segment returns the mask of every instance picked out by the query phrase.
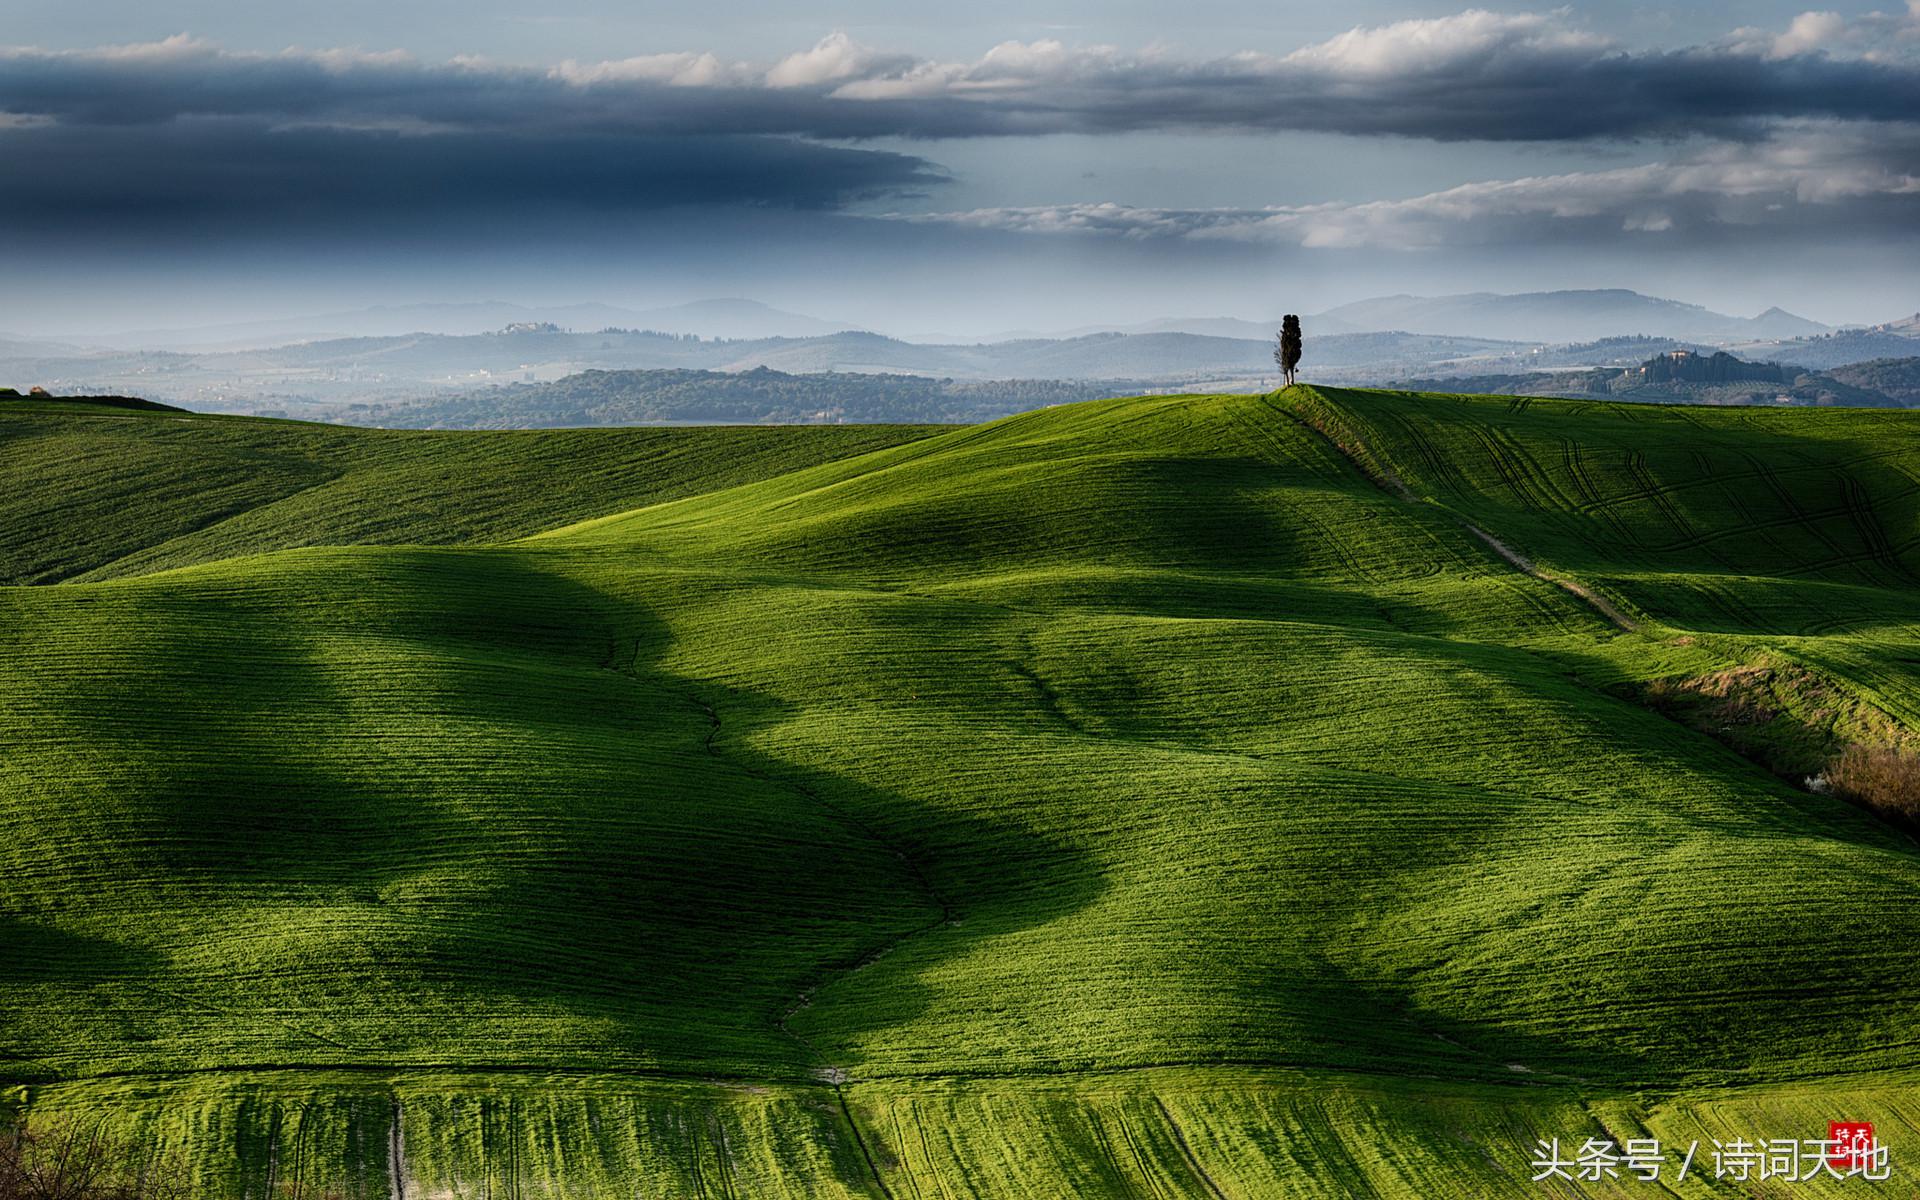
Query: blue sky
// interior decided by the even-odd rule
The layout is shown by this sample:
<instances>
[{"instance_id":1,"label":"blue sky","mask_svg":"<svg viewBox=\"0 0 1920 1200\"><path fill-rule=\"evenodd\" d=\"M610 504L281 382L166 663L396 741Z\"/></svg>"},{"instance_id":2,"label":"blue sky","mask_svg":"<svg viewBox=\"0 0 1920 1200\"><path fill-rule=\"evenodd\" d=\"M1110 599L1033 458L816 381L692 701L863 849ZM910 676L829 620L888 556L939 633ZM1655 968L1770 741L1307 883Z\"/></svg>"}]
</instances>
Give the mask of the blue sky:
<instances>
[{"instance_id":1,"label":"blue sky","mask_svg":"<svg viewBox=\"0 0 1920 1200\"><path fill-rule=\"evenodd\" d=\"M981 333L1193 314L1268 317L1378 294L1626 286L1748 314L1773 304L1831 321L1876 321L1920 310L1920 0L1822 10L1774 3L1477 8L1364 1L1338 6L1264 3L685 4L368 2L299 6L14 0L0 44L0 169L33 185L0 190L0 254L37 283L0 301L0 330L89 332L375 304L476 298L650 305L734 293L899 332Z\"/></svg>"}]
</instances>

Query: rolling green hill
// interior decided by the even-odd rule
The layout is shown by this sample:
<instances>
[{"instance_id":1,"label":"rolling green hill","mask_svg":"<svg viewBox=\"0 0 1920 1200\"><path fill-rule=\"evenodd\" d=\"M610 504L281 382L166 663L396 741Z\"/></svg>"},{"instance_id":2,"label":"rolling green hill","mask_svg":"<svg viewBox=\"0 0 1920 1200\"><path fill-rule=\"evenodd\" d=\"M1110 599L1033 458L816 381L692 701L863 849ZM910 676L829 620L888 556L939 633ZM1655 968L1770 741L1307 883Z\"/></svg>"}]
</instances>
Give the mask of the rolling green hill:
<instances>
[{"instance_id":1,"label":"rolling green hill","mask_svg":"<svg viewBox=\"0 0 1920 1200\"><path fill-rule=\"evenodd\" d=\"M1794 782L1849 742L1904 746L1919 713L1920 426L1902 412L1707 410L1298 388L1274 396L1158 397L1071 405L929 436L836 430L429 436L119 415L52 473L31 437L9 436L0 462L24 508L65 515L0 529L17 580L88 578L0 592L0 1072L38 1114L93 1116L194 1155L207 1194L261 1196L318 1181L356 1195L1063 1196L1528 1196L1533 1139L1823 1137L1828 1119L1873 1119L1899 1155L1920 1136L1920 848L1895 824ZM246 498L241 516L206 526L207 514L221 485ZM1764 1194L1695 1178L1678 1195ZM389 531L368 510L410 497ZM59 528L59 555L18 532Z\"/></svg>"},{"instance_id":2,"label":"rolling green hill","mask_svg":"<svg viewBox=\"0 0 1920 1200\"><path fill-rule=\"evenodd\" d=\"M15 399L0 402L0 537L0 585L111 577L308 544L475 542L519 537L571 520L739 483L924 436L933 429L909 426L827 427L814 433L788 428L554 430L481 437L462 433L394 433L290 422L169 412L145 415L68 402Z\"/></svg>"}]
</instances>

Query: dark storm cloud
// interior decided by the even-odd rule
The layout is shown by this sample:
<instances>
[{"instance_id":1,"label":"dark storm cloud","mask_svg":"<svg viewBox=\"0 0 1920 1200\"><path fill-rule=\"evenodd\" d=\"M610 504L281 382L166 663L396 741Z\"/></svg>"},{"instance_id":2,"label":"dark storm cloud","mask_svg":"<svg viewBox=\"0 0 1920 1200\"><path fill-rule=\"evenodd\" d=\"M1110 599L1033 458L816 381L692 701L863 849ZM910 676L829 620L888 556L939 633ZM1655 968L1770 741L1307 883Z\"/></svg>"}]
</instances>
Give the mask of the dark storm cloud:
<instances>
[{"instance_id":1,"label":"dark storm cloud","mask_svg":"<svg viewBox=\"0 0 1920 1200\"><path fill-rule=\"evenodd\" d=\"M81 53L0 52L0 168L12 183L0 191L0 224L16 236L38 230L138 232L180 226L204 232L445 227L486 219L546 221L584 215L614 216L685 205L835 209L860 200L917 194L946 181L939 169L915 155L815 143L770 131L767 121L740 119L723 95L712 105L675 92L656 104L639 104L640 89L571 83L554 72L460 63L426 67L403 56L337 53L233 54L185 38L162 43Z\"/></svg>"},{"instance_id":2,"label":"dark storm cloud","mask_svg":"<svg viewBox=\"0 0 1920 1200\"><path fill-rule=\"evenodd\" d=\"M1898 120L1920 111L1920 18L1909 14L1795 27L1776 36L1743 30L1712 46L1632 51L1568 25L1561 16L1472 12L1360 30L1280 56L1248 53L1203 61L1043 42L1004 44L971 62L942 62L867 50L838 34L774 64L725 63L709 54L680 53L540 69L469 60L427 65L404 56L348 53L235 54L190 39L88 52L0 51L0 110L76 125L153 124L196 115L434 130L590 131L664 135L763 134L820 138L953 137L1188 128L1394 134L1441 140L1552 140L1732 132L1772 119Z\"/></svg>"},{"instance_id":3,"label":"dark storm cloud","mask_svg":"<svg viewBox=\"0 0 1920 1200\"><path fill-rule=\"evenodd\" d=\"M749 205L832 210L855 200L910 193L943 181L923 160L900 154L824 146L782 138L739 136L668 137L585 132L468 131L432 134L322 127L271 128L251 118L197 118L158 125L34 126L0 133L0 158L12 183L0 190L0 226L51 231L105 228L127 233L181 226L234 232L278 228L439 228L477 220L553 220L575 215L615 215L686 205Z\"/></svg>"},{"instance_id":4,"label":"dark storm cloud","mask_svg":"<svg viewBox=\"0 0 1920 1200\"><path fill-rule=\"evenodd\" d=\"M1819 117L1853 120L1898 120L1920 111L1920 73L1913 66L1807 57L1777 63L1705 49L1665 53L1590 57L1566 54L1490 57L1482 63L1457 63L1458 70L1388 81L1360 96L1310 90L1286 97L1285 118L1294 128L1354 134L1392 134L1439 140L1563 141L1596 138L1674 137L1700 133L1747 137L1769 119Z\"/></svg>"},{"instance_id":5,"label":"dark storm cloud","mask_svg":"<svg viewBox=\"0 0 1920 1200\"><path fill-rule=\"evenodd\" d=\"M914 156L821 143L877 137L986 137L1061 132L1123 133L1154 129L1305 130L1428 138L1554 141L1704 134L1763 143L1785 125L1873 128L1920 113L1920 0L1906 13L1853 19L1810 13L1779 34L1740 30L1715 45L1631 52L1551 15L1470 12L1350 32L1282 56L1249 53L1202 61L1042 42L1003 44L967 63L874 52L838 34L776 62L748 65L694 52L541 67L351 52L234 53L191 39L78 52L0 49L0 170L19 183L0 191L0 217L19 230L220 220L259 227L641 211L677 205L756 205L819 210L924 190L943 178L935 166ZM1186 214L1171 221L1336 245L1378 220L1398 230L1459 227L1422 211L1352 206L1341 215L1259 213L1244 219ZM1654 197L1622 220L1671 226L1695 199ZM981 224L1046 226L1065 209L1034 217L995 209ZM1852 165L1872 169L1872 147L1854 140ZM1722 191L1741 195L1737 162ZM1105 223L1098 212L1069 215L1068 222ZM1900 180L1870 190L1899 194Z\"/></svg>"}]
</instances>

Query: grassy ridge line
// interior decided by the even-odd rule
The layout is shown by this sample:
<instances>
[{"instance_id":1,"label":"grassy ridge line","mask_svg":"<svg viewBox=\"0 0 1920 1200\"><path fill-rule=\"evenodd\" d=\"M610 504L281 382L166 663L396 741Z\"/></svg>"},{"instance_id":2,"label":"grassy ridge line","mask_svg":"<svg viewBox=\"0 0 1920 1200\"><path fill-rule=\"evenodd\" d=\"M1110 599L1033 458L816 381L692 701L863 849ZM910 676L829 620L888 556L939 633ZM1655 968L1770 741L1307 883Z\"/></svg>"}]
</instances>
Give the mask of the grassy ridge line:
<instances>
[{"instance_id":1,"label":"grassy ridge line","mask_svg":"<svg viewBox=\"0 0 1920 1200\"><path fill-rule=\"evenodd\" d=\"M959 452L984 438L991 443L1008 424L1020 421L1023 414L984 424L958 427L907 427L923 431L923 435L896 446L884 446L745 483L711 490L709 494L720 500L722 493L739 492L744 498L760 495L754 483L766 483L791 504L813 493L831 494L831 490L854 481L881 478L896 468L908 468L949 453ZM526 540L536 543L547 539L592 541L596 535L628 526L641 516L640 509L604 513L536 532ZM646 507L663 507L670 511L646 516L649 524L670 526L683 520L702 521L700 506L678 503L677 498Z\"/></svg>"},{"instance_id":2,"label":"grassy ridge line","mask_svg":"<svg viewBox=\"0 0 1920 1200\"><path fill-rule=\"evenodd\" d=\"M190 410L137 397L113 395L60 396L56 397L21 396L9 389L0 389L0 411L15 412L29 411L55 414L69 412L78 407L93 409L115 409L150 412L186 413Z\"/></svg>"},{"instance_id":3,"label":"grassy ridge line","mask_svg":"<svg viewBox=\"0 0 1920 1200\"><path fill-rule=\"evenodd\" d=\"M84 406L41 403L0 406L0 486L11 498L0 518L0 585L110 578L297 546L324 544L442 544L504 541L601 512L644 506L922 437L929 429L903 426L737 427L456 433L371 430L256 418L108 411Z\"/></svg>"}]
</instances>

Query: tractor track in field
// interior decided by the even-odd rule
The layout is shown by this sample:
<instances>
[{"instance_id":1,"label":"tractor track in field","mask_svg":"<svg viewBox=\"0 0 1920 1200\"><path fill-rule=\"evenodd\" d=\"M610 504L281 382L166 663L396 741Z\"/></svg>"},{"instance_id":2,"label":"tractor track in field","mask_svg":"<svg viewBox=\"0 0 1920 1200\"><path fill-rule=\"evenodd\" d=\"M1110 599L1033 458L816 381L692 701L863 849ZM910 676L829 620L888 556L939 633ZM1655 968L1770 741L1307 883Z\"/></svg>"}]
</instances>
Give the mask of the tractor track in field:
<instances>
[{"instance_id":1,"label":"tractor track in field","mask_svg":"<svg viewBox=\"0 0 1920 1200\"><path fill-rule=\"evenodd\" d=\"M1163 1119L1177 1149L1188 1168L1207 1190L1209 1195L1216 1200L1228 1200L1227 1196L1201 1164L1192 1149L1184 1130L1160 1095L1155 1094L1153 1100Z\"/></svg>"},{"instance_id":2,"label":"tractor track in field","mask_svg":"<svg viewBox=\"0 0 1920 1200\"><path fill-rule=\"evenodd\" d=\"M1573 513L1591 514L1608 526L1623 543L1644 550L1644 540L1636 528L1620 516L1615 501L1604 496L1595 482L1586 462L1583 449L1569 437L1561 440L1563 461L1579 500L1571 505L1569 511Z\"/></svg>"},{"instance_id":3,"label":"tractor track in field","mask_svg":"<svg viewBox=\"0 0 1920 1200\"><path fill-rule=\"evenodd\" d=\"M1488 434L1495 445L1503 448L1510 459L1529 481L1531 486L1548 499L1548 507L1564 512L1573 507L1573 502L1548 470L1544 468L1532 452L1507 430L1495 429Z\"/></svg>"},{"instance_id":4,"label":"tractor track in field","mask_svg":"<svg viewBox=\"0 0 1920 1200\"><path fill-rule=\"evenodd\" d=\"M1658 481L1647 467L1644 454L1637 450L1628 450L1625 461L1625 472L1638 488L1638 492L1673 529L1678 536L1680 544L1697 544L1705 541L1703 536L1672 501L1669 494L1673 488ZM1724 566L1729 566L1721 555L1716 553L1712 556Z\"/></svg>"},{"instance_id":5,"label":"tractor track in field","mask_svg":"<svg viewBox=\"0 0 1920 1200\"><path fill-rule=\"evenodd\" d=\"M1578 1102L1580 1108L1608 1137L1615 1145L1625 1147L1629 1140L1623 1134L1628 1131L1617 1129L1595 1108L1590 1099L1584 1097ZM1662 1179L1656 1178L1645 1182L1653 1182L1660 1193L1670 1196L1679 1196L1684 1195ZM1648 1132L1643 1126L1637 1131L1644 1134Z\"/></svg>"},{"instance_id":6,"label":"tractor track in field","mask_svg":"<svg viewBox=\"0 0 1920 1200\"><path fill-rule=\"evenodd\" d=\"M1897 582L1912 582L1915 574L1900 557L1885 529L1864 486L1852 472L1839 472L1845 509L1861 536L1873 561L1890 573Z\"/></svg>"},{"instance_id":7,"label":"tractor track in field","mask_svg":"<svg viewBox=\"0 0 1920 1200\"><path fill-rule=\"evenodd\" d=\"M1847 553L1825 530L1824 522L1815 519L1816 514L1810 514L1781 479L1778 471L1751 452L1742 455L1752 468L1755 476L1769 491L1795 527L1801 528L1811 537L1820 543L1836 558L1844 557ZM1741 515L1752 525L1758 521L1750 508L1744 508ZM1843 487L1843 498L1841 512L1849 512L1846 502L1852 498Z\"/></svg>"}]
</instances>

